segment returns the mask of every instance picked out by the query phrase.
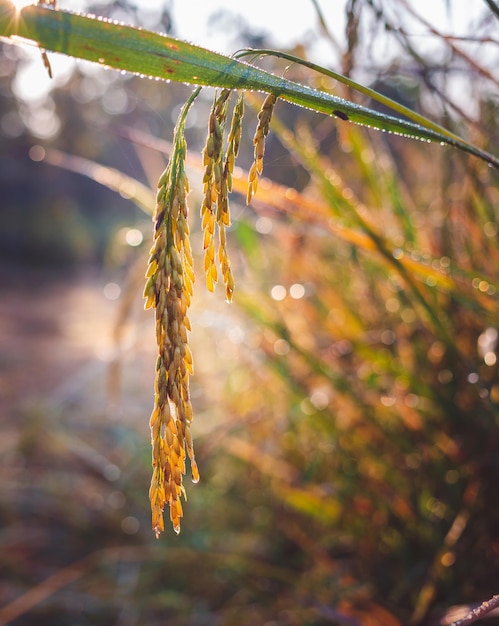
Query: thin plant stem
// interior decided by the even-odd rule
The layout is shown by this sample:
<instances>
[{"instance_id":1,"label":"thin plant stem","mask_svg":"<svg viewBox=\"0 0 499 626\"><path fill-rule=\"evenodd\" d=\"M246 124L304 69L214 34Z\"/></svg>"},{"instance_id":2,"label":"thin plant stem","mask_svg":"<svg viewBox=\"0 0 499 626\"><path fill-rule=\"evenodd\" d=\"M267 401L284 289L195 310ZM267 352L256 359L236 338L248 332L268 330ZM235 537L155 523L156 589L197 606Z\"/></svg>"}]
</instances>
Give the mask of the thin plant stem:
<instances>
[{"instance_id":1,"label":"thin plant stem","mask_svg":"<svg viewBox=\"0 0 499 626\"><path fill-rule=\"evenodd\" d=\"M489 613L494 609L499 608L499 593L488 600L483 602L477 607L471 610L466 617L457 621L453 622L450 626L467 626L480 619Z\"/></svg>"}]
</instances>

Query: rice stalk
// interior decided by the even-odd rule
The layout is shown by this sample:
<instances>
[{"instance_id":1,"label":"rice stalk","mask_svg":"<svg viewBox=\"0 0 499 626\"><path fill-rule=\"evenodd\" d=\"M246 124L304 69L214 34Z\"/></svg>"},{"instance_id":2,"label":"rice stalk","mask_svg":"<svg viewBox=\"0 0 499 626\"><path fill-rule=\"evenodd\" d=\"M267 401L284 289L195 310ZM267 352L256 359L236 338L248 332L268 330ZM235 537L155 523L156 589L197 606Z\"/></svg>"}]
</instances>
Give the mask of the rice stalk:
<instances>
[{"instance_id":1,"label":"rice stalk","mask_svg":"<svg viewBox=\"0 0 499 626\"><path fill-rule=\"evenodd\" d=\"M181 495L185 493L182 480L185 469L186 452L190 460L193 483L199 481L199 473L195 459L190 428L193 416L189 390L189 377L193 372L192 355L188 344L187 333L191 328L187 312L191 302L194 278L193 263L189 236L187 196L189 192L189 185L184 168L187 146L184 136L185 117L198 91L192 95L183 108L175 129L172 153L168 164L159 181L156 207L154 215L154 241L151 249L144 293L146 309L155 308L158 354L156 366L154 407L150 418L153 472L149 494L152 513L152 526L157 538L164 529L163 510L167 503L169 507L170 517L175 532L179 534L182 515Z\"/></svg>"}]
</instances>

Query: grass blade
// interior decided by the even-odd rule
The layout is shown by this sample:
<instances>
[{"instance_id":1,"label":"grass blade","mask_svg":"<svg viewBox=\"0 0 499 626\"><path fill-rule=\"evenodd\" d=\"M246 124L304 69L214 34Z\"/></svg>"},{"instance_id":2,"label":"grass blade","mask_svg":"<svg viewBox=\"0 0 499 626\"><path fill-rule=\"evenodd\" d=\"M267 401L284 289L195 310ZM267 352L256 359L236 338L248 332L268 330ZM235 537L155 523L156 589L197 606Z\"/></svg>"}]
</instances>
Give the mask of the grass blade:
<instances>
[{"instance_id":1,"label":"grass blade","mask_svg":"<svg viewBox=\"0 0 499 626\"><path fill-rule=\"evenodd\" d=\"M215 87L264 91L295 104L348 121L422 140L439 142L451 145L484 160L499 170L499 159L458 137L414 122L390 116L356 104L330 94L271 74L246 63L164 35L102 19L36 6L29 6L19 11L7 0L0 0L0 37L20 37L34 42L44 49L95 62L108 67L158 79Z\"/></svg>"}]
</instances>

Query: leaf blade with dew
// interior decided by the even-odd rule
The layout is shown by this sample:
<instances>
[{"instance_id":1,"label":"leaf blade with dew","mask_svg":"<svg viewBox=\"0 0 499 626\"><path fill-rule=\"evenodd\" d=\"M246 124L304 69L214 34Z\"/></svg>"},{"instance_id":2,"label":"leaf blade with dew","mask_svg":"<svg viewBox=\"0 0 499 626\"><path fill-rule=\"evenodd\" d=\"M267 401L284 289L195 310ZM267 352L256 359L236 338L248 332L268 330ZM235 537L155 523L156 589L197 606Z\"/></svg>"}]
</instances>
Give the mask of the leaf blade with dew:
<instances>
[{"instance_id":1,"label":"leaf blade with dew","mask_svg":"<svg viewBox=\"0 0 499 626\"><path fill-rule=\"evenodd\" d=\"M11 38L18 37L33 41L44 49L95 62L105 66L163 80L232 89L246 89L266 92L293 103L323 113L345 118L356 123L422 140L442 142L474 155L499 169L499 159L456 136L423 126L413 121L393 117L298 83L279 77L231 57L215 53L198 46L160 34L105 20L37 6L27 6L18 13L9 0L0 0L0 36Z\"/></svg>"},{"instance_id":2,"label":"leaf blade with dew","mask_svg":"<svg viewBox=\"0 0 499 626\"><path fill-rule=\"evenodd\" d=\"M295 64L301 65L344 84L349 87L365 95L398 113L407 117L414 122L425 128L430 129L443 135L455 141L463 141L460 137L434 122L388 97L345 76L327 68L306 60L284 52L266 49L256 50L248 49L239 51L235 56L237 58L248 55L257 56L272 56L290 61ZM344 120L348 120L348 115L340 111L333 111L333 114Z\"/></svg>"}]
</instances>

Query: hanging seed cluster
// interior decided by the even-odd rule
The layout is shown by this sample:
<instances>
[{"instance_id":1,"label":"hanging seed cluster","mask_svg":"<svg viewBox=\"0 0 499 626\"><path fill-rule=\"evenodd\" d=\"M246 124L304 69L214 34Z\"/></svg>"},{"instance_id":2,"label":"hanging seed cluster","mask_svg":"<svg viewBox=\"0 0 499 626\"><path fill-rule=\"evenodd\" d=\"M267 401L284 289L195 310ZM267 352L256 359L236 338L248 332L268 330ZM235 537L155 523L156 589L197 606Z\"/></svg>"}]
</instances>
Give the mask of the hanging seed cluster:
<instances>
[{"instance_id":1,"label":"hanging seed cluster","mask_svg":"<svg viewBox=\"0 0 499 626\"><path fill-rule=\"evenodd\" d=\"M270 128L270 124L277 97L270 93L264 101L258 116L258 125L253 139L254 149L254 161L250 169L248 179L247 204L250 204L252 198L255 194L257 189L259 177L262 173L263 169L263 160L265 149L265 142Z\"/></svg>"},{"instance_id":2,"label":"hanging seed cluster","mask_svg":"<svg viewBox=\"0 0 499 626\"><path fill-rule=\"evenodd\" d=\"M234 289L234 283L226 245L226 228L230 226L230 212L228 198L228 194L232 189L232 176L235 162L239 149L242 130L242 120L244 109L244 102L242 94L238 97L233 113L230 131L227 142L227 150L225 156L223 148L223 136L226 122L230 90L224 89L214 100L210 113L208 134L203 154L204 175L203 180L203 190L204 194L201 210L202 229L204 234L203 243L205 253L204 266L207 287L210 291L214 291L215 284L218 280L218 272L215 260L215 230L218 229L218 259L222 273L225 286L227 300L231 302Z\"/></svg>"},{"instance_id":3,"label":"hanging seed cluster","mask_svg":"<svg viewBox=\"0 0 499 626\"><path fill-rule=\"evenodd\" d=\"M180 532L180 523L183 515L181 497L185 492L182 480L186 470L186 458L189 457L193 482L198 482L199 478L190 428L193 417L189 391L189 378L193 373L193 362L187 336L191 328L187 313L193 292L194 275L192 254L189 236L187 196L190 190L184 167L187 147L184 135L185 119L189 108L197 95L198 89L183 108L175 129L172 154L168 164L158 183L157 201L154 216L154 240L151 248L144 292L145 309L155 308L156 332L158 355L156 365L154 407L150 418L153 472L149 494L152 513L152 526L157 538L164 529L163 511L167 505L174 531ZM204 253L204 268L208 290L213 291L218 278L215 245L215 236L218 231L218 261L223 277L227 300L231 301L234 289L234 283L226 245L226 228L230 226L230 213L228 195L232 188L232 177L241 139L244 108L243 94L239 95L234 107L225 153L223 140L231 90L224 89L214 100L210 113L208 134L203 154L204 171L203 182L204 193L201 210ZM276 98L269 95L263 103L254 139L254 162L249 175L248 203L256 190L259 176L262 172L265 143Z\"/></svg>"},{"instance_id":4,"label":"hanging seed cluster","mask_svg":"<svg viewBox=\"0 0 499 626\"><path fill-rule=\"evenodd\" d=\"M192 410L189 392L189 377L193 372L192 355L188 344L187 331L191 328L187 312L192 296L194 277L192 256L189 237L187 196L189 187L184 168L186 144L182 131L177 128L172 157L158 184L157 202L154 217L154 242L151 248L144 295L146 299L145 308L156 308L156 337L159 351L156 366L154 409L150 418L153 472L150 489L150 497L152 513L152 525L157 537L164 530L163 509L168 504L173 529L179 533L182 514L181 496L184 492L182 477L185 472L186 450L191 463L192 479L196 483L199 479L198 469L195 461L190 427L192 420Z\"/></svg>"}]
</instances>

